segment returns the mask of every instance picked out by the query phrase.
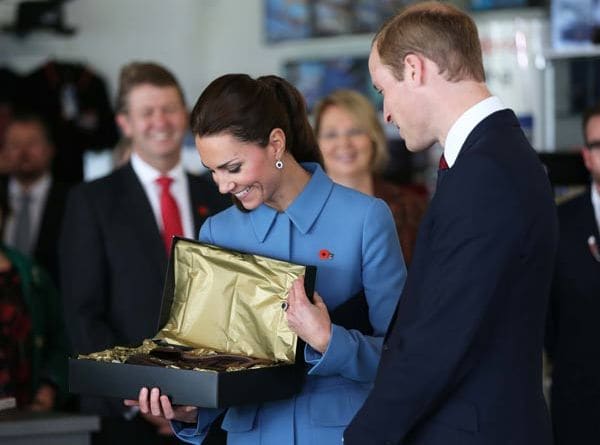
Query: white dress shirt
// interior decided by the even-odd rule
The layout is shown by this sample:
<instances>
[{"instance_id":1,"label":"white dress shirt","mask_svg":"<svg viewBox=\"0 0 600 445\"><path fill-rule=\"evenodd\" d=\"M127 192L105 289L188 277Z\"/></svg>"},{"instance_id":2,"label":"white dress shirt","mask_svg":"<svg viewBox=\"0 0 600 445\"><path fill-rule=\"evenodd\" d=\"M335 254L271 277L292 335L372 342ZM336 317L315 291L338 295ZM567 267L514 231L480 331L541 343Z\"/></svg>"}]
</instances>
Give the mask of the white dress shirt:
<instances>
[{"instance_id":1,"label":"white dress shirt","mask_svg":"<svg viewBox=\"0 0 600 445\"><path fill-rule=\"evenodd\" d=\"M177 203L181 218L184 236L188 238L196 238L197 233L194 233L194 226L191 201L187 176L180 161L175 167L166 174L174 180L170 187L170 191ZM150 203L157 222L158 227L162 232L163 226L162 216L160 206L160 187L155 181L162 175L159 171L142 160L136 153L131 154L131 163L134 171L142 184Z\"/></svg>"},{"instance_id":2,"label":"white dress shirt","mask_svg":"<svg viewBox=\"0 0 600 445\"><path fill-rule=\"evenodd\" d=\"M481 101L466 111L457 119L448 132L445 142L443 155L450 169L453 166L465 141L474 128L482 121L490 115L506 108L497 96L491 96Z\"/></svg>"},{"instance_id":3,"label":"white dress shirt","mask_svg":"<svg viewBox=\"0 0 600 445\"><path fill-rule=\"evenodd\" d=\"M29 188L28 192L31 198L29 211L30 219L29 247L23 253L27 255L31 255L37 242L43 214L52 180L51 174L46 174L40 178ZM6 226L4 234L4 243L9 246L14 247L16 232L17 215L19 215L21 203L21 197L25 190L14 177L10 177L8 185L8 197L11 210L7 216Z\"/></svg>"},{"instance_id":4,"label":"white dress shirt","mask_svg":"<svg viewBox=\"0 0 600 445\"><path fill-rule=\"evenodd\" d=\"M592 182L591 187L591 199L597 226L600 233L600 194L598 190L600 188L600 184Z\"/></svg>"}]
</instances>

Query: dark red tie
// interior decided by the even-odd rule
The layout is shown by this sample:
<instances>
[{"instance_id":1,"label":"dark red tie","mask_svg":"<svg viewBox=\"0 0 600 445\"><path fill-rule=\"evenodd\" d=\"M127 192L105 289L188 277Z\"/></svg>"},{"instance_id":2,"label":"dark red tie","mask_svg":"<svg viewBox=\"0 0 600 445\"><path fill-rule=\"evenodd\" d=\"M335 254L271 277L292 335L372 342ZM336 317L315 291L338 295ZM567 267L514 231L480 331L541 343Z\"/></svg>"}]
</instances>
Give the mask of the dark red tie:
<instances>
[{"instance_id":1,"label":"dark red tie","mask_svg":"<svg viewBox=\"0 0 600 445\"><path fill-rule=\"evenodd\" d=\"M449 167L446 161L443 152L442 154L439 161L439 170L445 170L449 169Z\"/></svg>"},{"instance_id":2,"label":"dark red tie","mask_svg":"<svg viewBox=\"0 0 600 445\"><path fill-rule=\"evenodd\" d=\"M170 191L170 187L173 181L173 179L167 176L161 176L156 181L160 187L160 205L163 224L163 238L167 254L170 253L171 244L173 236L183 236L183 231L180 213L176 202Z\"/></svg>"}]
</instances>

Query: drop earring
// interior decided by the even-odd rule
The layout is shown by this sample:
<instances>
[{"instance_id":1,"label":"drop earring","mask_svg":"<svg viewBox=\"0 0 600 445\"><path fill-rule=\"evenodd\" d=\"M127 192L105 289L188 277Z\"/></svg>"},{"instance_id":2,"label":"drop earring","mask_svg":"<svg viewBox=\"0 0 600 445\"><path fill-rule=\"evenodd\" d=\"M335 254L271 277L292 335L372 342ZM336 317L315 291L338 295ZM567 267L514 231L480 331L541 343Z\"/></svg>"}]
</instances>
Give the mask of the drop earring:
<instances>
[{"instance_id":1,"label":"drop earring","mask_svg":"<svg viewBox=\"0 0 600 445\"><path fill-rule=\"evenodd\" d=\"M283 167L284 165L282 160L277 160L275 163L275 167L279 170L283 169Z\"/></svg>"}]
</instances>

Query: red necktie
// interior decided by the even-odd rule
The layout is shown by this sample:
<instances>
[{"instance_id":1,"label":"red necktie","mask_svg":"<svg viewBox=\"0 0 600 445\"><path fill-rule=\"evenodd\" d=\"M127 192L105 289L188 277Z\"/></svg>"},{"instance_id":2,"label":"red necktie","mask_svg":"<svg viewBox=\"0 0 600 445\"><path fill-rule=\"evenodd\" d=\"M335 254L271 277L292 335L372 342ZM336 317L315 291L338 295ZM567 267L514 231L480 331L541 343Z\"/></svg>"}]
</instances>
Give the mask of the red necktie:
<instances>
[{"instance_id":1,"label":"red necktie","mask_svg":"<svg viewBox=\"0 0 600 445\"><path fill-rule=\"evenodd\" d=\"M446 161L443 152L442 154L439 161L439 170L445 170L449 169L449 167Z\"/></svg>"},{"instance_id":2,"label":"red necktie","mask_svg":"<svg viewBox=\"0 0 600 445\"><path fill-rule=\"evenodd\" d=\"M173 179L167 176L161 176L156 181L160 187L160 205L163 224L163 232L162 234L167 254L170 253L171 244L173 236L183 235L183 231L180 213L176 202L170 191L170 186L173 181Z\"/></svg>"}]
</instances>

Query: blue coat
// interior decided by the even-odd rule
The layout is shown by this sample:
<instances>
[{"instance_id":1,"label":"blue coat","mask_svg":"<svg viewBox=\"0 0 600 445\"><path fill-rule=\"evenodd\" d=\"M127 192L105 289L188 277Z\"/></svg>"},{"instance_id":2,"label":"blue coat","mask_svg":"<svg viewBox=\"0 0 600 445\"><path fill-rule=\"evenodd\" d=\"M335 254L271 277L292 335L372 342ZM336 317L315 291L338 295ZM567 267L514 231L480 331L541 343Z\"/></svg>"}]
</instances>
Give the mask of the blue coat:
<instances>
[{"instance_id":1,"label":"blue coat","mask_svg":"<svg viewBox=\"0 0 600 445\"><path fill-rule=\"evenodd\" d=\"M229 248L303 264L317 265L316 289L331 311L364 288L369 308L369 317L374 333L370 336L333 324L329 348L323 355L306 346L305 358L310 367L301 393L291 399L255 405L231 408L226 412L222 427L228 431L228 445L341 444L343 430L363 403L376 373L382 340L404 284L406 271L393 219L387 205L382 201L333 183L317 164L302 164L313 175L306 187L288 208L280 213L265 204L247 214L233 207L208 219L202 227L199 237L202 241ZM175 422L174 427L180 438L191 443L201 443L209 424L220 413L216 410L200 409L197 427L182 429L183 425ZM331 253L332 258L322 259L320 253L324 248Z\"/></svg>"},{"instance_id":2,"label":"blue coat","mask_svg":"<svg viewBox=\"0 0 600 445\"><path fill-rule=\"evenodd\" d=\"M445 171L420 229L407 283L393 321L387 333L374 389L344 435L346 444L457 445L549 445L552 441L549 421L542 390L542 355L545 315L557 243L557 220L550 182L535 153L526 139L513 112L503 110L492 114L480 122L468 136L453 167Z\"/></svg>"}]
</instances>

